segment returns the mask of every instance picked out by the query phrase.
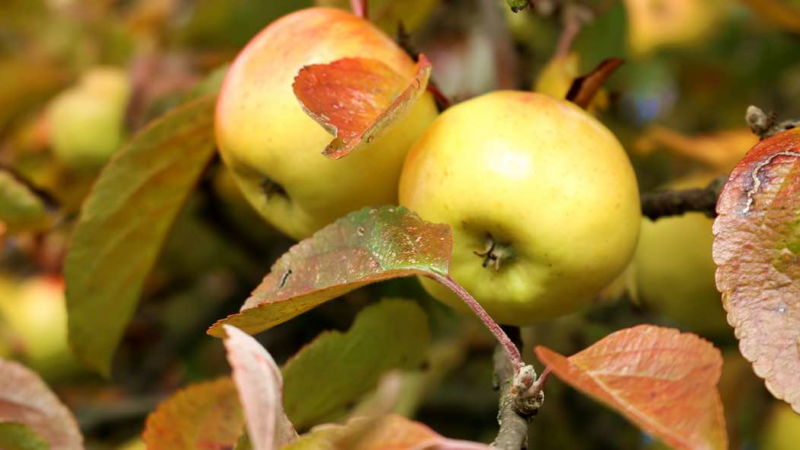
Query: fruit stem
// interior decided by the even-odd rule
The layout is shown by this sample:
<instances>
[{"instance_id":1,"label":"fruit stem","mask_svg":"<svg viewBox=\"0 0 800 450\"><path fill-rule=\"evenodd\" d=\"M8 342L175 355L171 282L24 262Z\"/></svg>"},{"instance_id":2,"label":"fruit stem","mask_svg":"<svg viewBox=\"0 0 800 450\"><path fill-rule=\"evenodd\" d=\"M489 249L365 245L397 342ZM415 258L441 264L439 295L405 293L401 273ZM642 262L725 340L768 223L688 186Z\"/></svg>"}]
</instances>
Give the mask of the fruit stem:
<instances>
[{"instance_id":1,"label":"fruit stem","mask_svg":"<svg viewBox=\"0 0 800 450\"><path fill-rule=\"evenodd\" d=\"M502 329L491 317L472 295L450 277L436 274L429 275L429 277L450 289L460 297L473 311L495 337L506 352L516 371L518 371L524 366L519 350L516 346Z\"/></svg>"},{"instance_id":2,"label":"fruit stem","mask_svg":"<svg viewBox=\"0 0 800 450\"><path fill-rule=\"evenodd\" d=\"M368 20L368 0L351 0L351 7L354 14L355 15L363 19Z\"/></svg>"}]
</instances>

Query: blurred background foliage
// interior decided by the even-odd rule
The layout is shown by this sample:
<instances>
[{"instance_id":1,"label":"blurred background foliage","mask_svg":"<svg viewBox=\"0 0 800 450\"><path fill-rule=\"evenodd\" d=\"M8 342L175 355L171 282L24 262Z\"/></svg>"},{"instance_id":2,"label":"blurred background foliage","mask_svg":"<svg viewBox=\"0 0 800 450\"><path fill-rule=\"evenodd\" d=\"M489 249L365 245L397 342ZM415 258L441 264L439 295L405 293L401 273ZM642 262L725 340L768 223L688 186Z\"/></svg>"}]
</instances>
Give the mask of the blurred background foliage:
<instances>
[{"instance_id":1,"label":"blurred background foliage","mask_svg":"<svg viewBox=\"0 0 800 450\"><path fill-rule=\"evenodd\" d=\"M127 442L135 444L145 417L166 395L189 382L208 379L229 371L220 342L205 335L205 329L216 319L236 310L291 241L266 226L242 199L225 168L216 160L209 168L173 230L116 359L112 383L91 375L74 361L67 346L61 266L71 230L82 201L105 162L139 128L192 93L197 84L230 61L254 34L280 15L310 5L312 0L3 0L0 13L0 193L14 192L16 219L0 221L0 356L18 359L39 372L74 411L92 449L117 448ZM574 77L587 73L606 57L623 57L627 62L611 79L591 109L616 133L632 157L643 193L664 187L699 187L729 170L755 141L744 125L744 110L753 103L786 119L800 117L800 2L789 0L537 0L534 8L513 15L501 0L374 0L370 5L375 23L394 36L404 24L403 42L427 54L434 64L434 79L443 93L456 102L496 89L533 89L563 96ZM800 441L800 418L771 398L738 352L713 283L710 220L697 214L643 223L642 240L633 266L587 311L522 330L526 359L533 360L531 346L538 343L570 355L613 331L639 323L657 323L699 333L724 350L725 365L721 388L733 448L795 449ZM497 395L492 389L492 340L473 319L460 316L428 298L414 279L391 281L354 292L258 336L280 363L324 330L346 330L362 307L386 296L415 298L429 314L433 338L426 364L417 371L390 374L353 410L392 409L416 417L449 437L490 441L496 432ZM606 409L554 380L548 384L546 405L531 427L531 449L658 448L658 444ZM346 8L346 0L318 0L318 4ZM563 31L577 25L574 43ZM19 193L19 180L29 191Z\"/></svg>"}]
</instances>

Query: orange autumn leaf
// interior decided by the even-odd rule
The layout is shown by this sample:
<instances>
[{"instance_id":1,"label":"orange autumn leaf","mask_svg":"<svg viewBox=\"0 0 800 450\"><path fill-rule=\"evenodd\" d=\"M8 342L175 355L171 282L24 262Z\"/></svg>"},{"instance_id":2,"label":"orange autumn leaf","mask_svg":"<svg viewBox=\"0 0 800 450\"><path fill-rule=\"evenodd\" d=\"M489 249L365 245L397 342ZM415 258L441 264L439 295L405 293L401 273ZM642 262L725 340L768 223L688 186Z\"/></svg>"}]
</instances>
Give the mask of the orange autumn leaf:
<instances>
[{"instance_id":1,"label":"orange autumn leaf","mask_svg":"<svg viewBox=\"0 0 800 450\"><path fill-rule=\"evenodd\" d=\"M730 171L747 152L751 148L759 141L758 137L747 127L719 131L711 133L692 136L684 134L662 126L654 126L635 142L633 150L642 154L648 154L656 150L662 150L674 156L685 158L698 162L720 173Z\"/></svg>"},{"instance_id":2,"label":"orange autumn leaf","mask_svg":"<svg viewBox=\"0 0 800 450\"><path fill-rule=\"evenodd\" d=\"M800 128L780 133L757 144L733 170L720 196L717 206L718 217L714 224L713 256L718 267L716 275L717 288L723 293L723 304L728 313L728 321L735 329L742 355L752 363L756 374L765 379L767 388L775 397L791 404L795 411L800 412L800 265L797 260L800 249L800 228L797 223L800 210Z\"/></svg>"},{"instance_id":3,"label":"orange autumn leaf","mask_svg":"<svg viewBox=\"0 0 800 450\"><path fill-rule=\"evenodd\" d=\"M316 64L304 67L298 74L293 85L294 92L307 114L335 136L323 153L328 158L339 159L377 138L394 123L405 116L426 90L431 71L431 65L425 55L420 54L414 79L408 80L380 61L366 58L344 58L328 64Z\"/></svg>"},{"instance_id":4,"label":"orange autumn leaf","mask_svg":"<svg viewBox=\"0 0 800 450\"><path fill-rule=\"evenodd\" d=\"M716 386L721 374L722 358L720 353L713 345L693 334L681 333L677 330L648 325L641 325L613 333L584 350L568 358L541 346L536 348L536 353L541 362L548 365L558 377L575 388L619 412L639 427L678 449L706 450L727 448L727 437L722 405Z\"/></svg>"}]
</instances>

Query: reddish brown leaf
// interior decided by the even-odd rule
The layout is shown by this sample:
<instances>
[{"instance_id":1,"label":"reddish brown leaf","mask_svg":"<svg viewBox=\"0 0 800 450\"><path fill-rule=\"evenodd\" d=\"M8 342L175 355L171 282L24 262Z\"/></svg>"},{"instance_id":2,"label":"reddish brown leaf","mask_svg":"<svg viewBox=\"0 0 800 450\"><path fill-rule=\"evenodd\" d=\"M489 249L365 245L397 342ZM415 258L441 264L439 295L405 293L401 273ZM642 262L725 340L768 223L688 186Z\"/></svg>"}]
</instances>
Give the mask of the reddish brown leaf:
<instances>
[{"instance_id":1,"label":"reddish brown leaf","mask_svg":"<svg viewBox=\"0 0 800 450\"><path fill-rule=\"evenodd\" d=\"M683 449L727 449L727 438L721 401L716 386L721 374L722 358L719 351L708 342L695 335L671 329L647 325L642 325L613 333L584 350L568 358L541 346L536 348L536 354L542 363L547 364L557 376L570 385L621 413L638 426L676 448Z\"/></svg>"},{"instance_id":2,"label":"reddish brown leaf","mask_svg":"<svg viewBox=\"0 0 800 450\"><path fill-rule=\"evenodd\" d=\"M174 395L160 405L147 419L143 439L149 450L192 450L197 449L212 450L232 448L241 434L244 426L244 420L234 384L230 378L221 378L217 380L192 385Z\"/></svg>"},{"instance_id":3,"label":"reddish brown leaf","mask_svg":"<svg viewBox=\"0 0 800 450\"><path fill-rule=\"evenodd\" d=\"M16 423L26 426L38 436L47 441L52 449L69 450L83 450L83 440L75 420L71 413L59 400L36 374L20 364L0 359L0 423Z\"/></svg>"},{"instance_id":4,"label":"reddish brown leaf","mask_svg":"<svg viewBox=\"0 0 800 450\"><path fill-rule=\"evenodd\" d=\"M417 72L413 80L408 80L380 61L366 58L345 58L326 64L318 64L307 66L300 70L293 85L294 92L306 112L336 137L322 153L329 158L338 159L374 140L393 123L404 116L425 92L431 72L430 62L421 53L417 66Z\"/></svg>"},{"instance_id":5,"label":"reddish brown leaf","mask_svg":"<svg viewBox=\"0 0 800 450\"><path fill-rule=\"evenodd\" d=\"M624 61L619 58L610 58L602 61L591 73L575 79L566 95L566 99L585 109L591 104L595 96L603 86L606 81Z\"/></svg>"},{"instance_id":6,"label":"reddish brown leaf","mask_svg":"<svg viewBox=\"0 0 800 450\"><path fill-rule=\"evenodd\" d=\"M732 172L720 196L717 206L718 217L715 221L713 255L718 267L716 277L717 287L723 294L723 303L728 313L728 321L735 329L742 355L752 362L756 374L766 380L766 386L774 396L787 402L800 413L800 263L800 229L797 224L800 211L800 129L793 129L763 140L752 149Z\"/></svg>"},{"instance_id":7,"label":"reddish brown leaf","mask_svg":"<svg viewBox=\"0 0 800 450\"><path fill-rule=\"evenodd\" d=\"M245 412L245 418L251 444L254 450L273 450L293 441L297 435L291 423L284 413L282 399L283 382L280 370L271 356L255 339L233 326L224 325L226 335L225 344L229 362L233 370L232 376L237 388L240 400Z\"/></svg>"},{"instance_id":8,"label":"reddish brown leaf","mask_svg":"<svg viewBox=\"0 0 800 450\"><path fill-rule=\"evenodd\" d=\"M284 450L316 450L322 448L333 450L491 450L491 446L472 442L451 440L441 436L422 423L415 422L398 415L391 415L383 417L367 418L356 418L351 420L343 426L335 425L326 425L318 427Z\"/></svg>"},{"instance_id":9,"label":"reddish brown leaf","mask_svg":"<svg viewBox=\"0 0 800 450\"><path fill-rule=\"evenodd\" d=\"M259 332L286 321L323 303L367 284L398 277L429 274L447 275L452 246L452 236L449 226L427 223L404 207L386 206L378 208L367 208L351 213L319 231L293 247L273 265L270 272L245 303L240 312L219 321L210 328L208 334L223 337L222 324L230 324L250 334Z\"/></svg>"},{"instance_id":10,"label":"reddish brown leaf","mask_svg":"<svg viewBox=\"0 0 800 450\"><path fill-rule=\"evenodd\" d=\"M656 150L663 150L672 155L683 158L687 158L701 163L712 169L727 172L731 170L741 159L758 141L758 137L747 127L720 131L702 135L688 136L662 126L655 126L638 139L634 145L633 150L646 155Z\"/></svg>"}]
</instances>

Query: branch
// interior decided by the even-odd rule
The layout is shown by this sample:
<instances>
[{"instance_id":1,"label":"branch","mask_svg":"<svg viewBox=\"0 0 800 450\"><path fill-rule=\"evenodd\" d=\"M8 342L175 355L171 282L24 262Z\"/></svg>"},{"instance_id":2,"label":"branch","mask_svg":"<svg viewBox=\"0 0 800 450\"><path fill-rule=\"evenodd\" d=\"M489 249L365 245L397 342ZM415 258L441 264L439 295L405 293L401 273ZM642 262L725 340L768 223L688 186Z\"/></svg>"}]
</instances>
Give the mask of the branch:
<instances>
[{"instance_id":1,"label":"branch","mask_svg":"<svg viewBox=\"0 0 800 450\"><path fill-rule=\"evenodd\" d=\"M701 212L712 218L716 216L716 208L717 200L724 185L727 180L727 174L714 180L704 188L699 188L680 190L670 190L648 193L641 195L642 214L652 220L656 220L661 217L678 216L690 212Z\"/></svg>"},{"instance_id":2,"label":"branch","mask_svg":"<svg viewBox=\"0 0 800 450\"><path fill-rule=\"evenodd\" d=\"M543 389L550 373L548 367L537 380L535 370L529 365L517 370L499 345L494 354L495 375L499 384L500 392L498 419L500 429L494 442L493 446L503 450L518 450L527 448L527 436L529 423L537 414L544 402L544 396Z\"/></svg>"}]
</instances>

